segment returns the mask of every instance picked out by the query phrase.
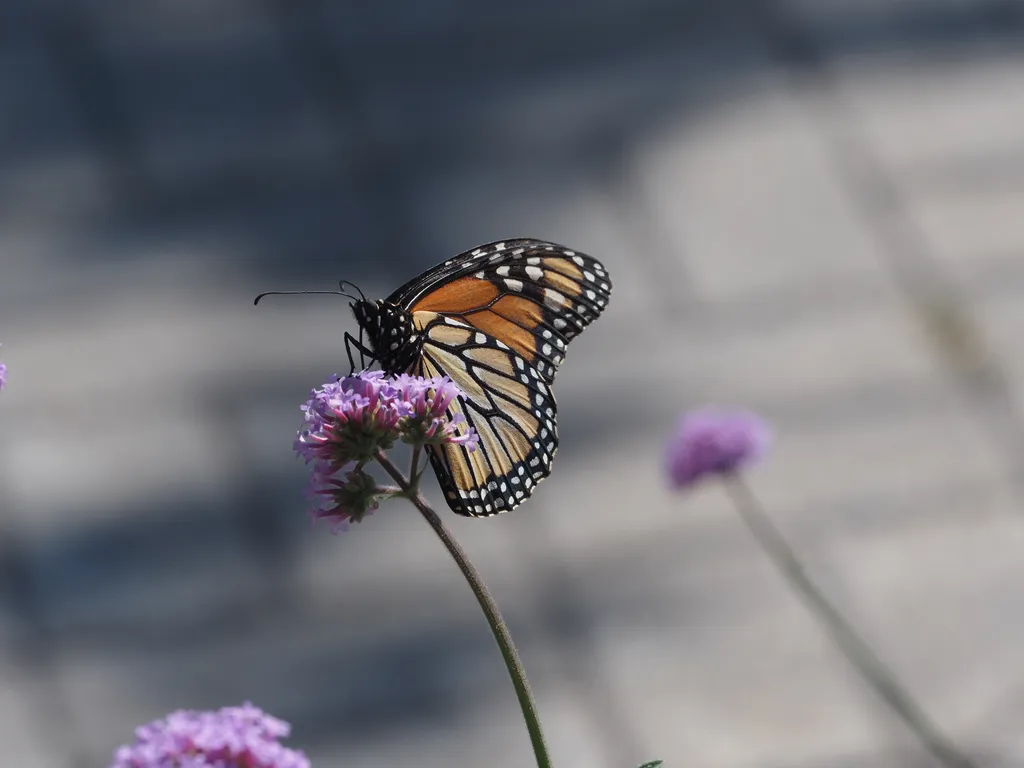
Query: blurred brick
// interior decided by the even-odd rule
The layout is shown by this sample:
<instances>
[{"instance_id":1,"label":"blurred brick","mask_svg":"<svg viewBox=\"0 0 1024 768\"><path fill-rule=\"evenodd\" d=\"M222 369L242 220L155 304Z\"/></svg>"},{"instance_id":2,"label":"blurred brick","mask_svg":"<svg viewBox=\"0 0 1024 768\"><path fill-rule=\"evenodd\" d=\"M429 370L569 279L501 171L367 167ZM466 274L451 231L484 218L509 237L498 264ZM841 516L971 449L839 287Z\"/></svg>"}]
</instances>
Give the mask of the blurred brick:
<instances>
[{"instance_id":1,"label":"blurred brick","mask_svg":"<svg viewBox=\"0 0 1024 768\"><path fill-rule=\"evenodd\" d=\"M0 161L5 169L0 182L0 218L6 238L25 238L38 228L52 230L72 226L110 206L102 159L96 156L96 147L81 116L76 111L76 102L67 89L44 38L29 18L6 29L12 37L0 38L0 102L11 105L0 114Z\"/></svg>"},{"instance_id":2,"label":"blurred brick","mask_svg":"<svg viewBox=\"0 0 1024 768\"><path fill-rule=\"evenodd\" d=\"M887 714L845 664L822 631L749 540L741 526L734 523L728 537L736 543L727 568L701 557L693 559L662 553L637 552L630 581L593 584L595 590L602 588L599 606L615 602L631 606L624 615L601 612L598 656L626 710L645 713L635 722L643 741L657 754L682 755L697 764L711 766L755 765L767 755L780 764L827 764L834 756L904 746L886 727Z\"/></svg>"},{"instance_id":3,"label":"blurred brick","mask_svg":"<svg viewBox=\"0 0 1024 768\"><path fill-rule=\"evenodd\" d=\"M1004 720L1008 712L1020 711L1019 682L1024 671L1019 655L1021 632L1006 618L1020 613L1024 597L1008 586L1021 582L1020 548L1024 541L1016 504L1007 493L991 492L966 501L935 499L935 522L924 520L898 537L870 532L837 537L808 553L812 571L822 572L821 581L834 582L834 597L911 691L917 695L930 715L964 746L979 752L995 747L1019 755L1024 746L1019 737L1009 731L1000 735L993 725ZM952 505L959 514L951 517L945 504Z\"/></svg>"},{"instance_id":4,"label":"blurred brick","mask_svg":"<svg viewBox=\"0 0 1024 768\"><path fill-rule=\"evenodd\" d=\"M124 9L120 4L98 3L92 14L82 17L79 34L98 71L106 75L94 87L111 89L107 96L129 136L133 137L146 180L166 189L201 189L212 184L234 184L238 194L250 183L271 184L275 175L311 173L336 160L334 139L289 58L276 20L264 11L242 3L211 5L147 0Z\"/></svg>"},{"instance_id":5,"label":"blurred brick","mask_svg":"<svg viewBox=\"0 0 1024 768\"><path fill-rule=\"evenodd\" d=\"M822 142L792 96L770 75L762 75L752 88L754 95L713 105L702 119L662 138L645 152L641 173L646 194L659 223L689 267L697 296L707 301L742 300L780 290L814 292L821 284L884 286L885 274L872 238L853 213Z\"/></svg>"},{"instance_id":6,"label":"blurred brick","mask_svg":"<svg viewBox=\"0 0 1024 768\"><path fill-rule=\"evenodd\" d=\"M997 262L1024 250L1024 187L1016 189L997 189L984 193L963 196L955 195L930 199L925 196L910 202L910 214L919 227L933 253L959 275L968 275L977 270L985 268L986 262Z\"/></svg>"},{"instance_id":7,"label":"blurred brick","mask_svg":"<svg viewBox=\"0 0 1024 768\"><path fill-rule=\"evenodd\" d=\"M990 298L979 305L978 316L1004 375L1018 415L1024 415L1024 360L1020 353L1020 343L1021 335L1024 331L1024 303L1020 298L1024 291L1024 281L1019 281L1014 290ZM1006 285L1015 286L1008 279Z\"/></svg>"},{"instance_id":8,"label":"blurred brick","mask_svg":"<svg viewBox=\"0 0 1024 768\"><path fill-rule=\"evenodd\" d=\"M841 92L886 166L897 175L925 172L930 167L969 162L982 163L985 158L1021 150L1024 131L1024 100L1020 96L1019 84L1024 72L1024 60L1016 50L993 47L989 49L980 48L969 55L947 58L927 57L858 62L839 68Z\"/></svg>"},{"instance_id":9,"label":"blurred brick","mask_svg":"<svg viewBox=\"0 0 1024 768\"><path fill-rule=\"evenodd\" d=\"M48 768L66 764L65 759L68 750L74 750L75 728L72 724L58 720L54 709L53 690L47 690L49 683L35 676L36 669L26 668L19 669L5 662L0 671L0 735L3 740L6 762L27 768Z\"/></svg>"}]
</instances>

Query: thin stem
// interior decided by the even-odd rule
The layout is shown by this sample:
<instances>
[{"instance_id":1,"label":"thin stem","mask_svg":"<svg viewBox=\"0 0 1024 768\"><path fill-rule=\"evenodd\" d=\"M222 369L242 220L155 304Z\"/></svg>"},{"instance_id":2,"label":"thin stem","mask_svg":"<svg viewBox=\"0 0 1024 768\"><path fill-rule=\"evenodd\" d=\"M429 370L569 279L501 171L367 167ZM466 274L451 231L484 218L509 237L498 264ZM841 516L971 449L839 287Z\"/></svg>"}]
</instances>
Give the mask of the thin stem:
<instances>
[{"instance_id":1,"label":"thin stem","mask_svg":"<svg viewBox=\"0 0 1024 768\"><path fill-rule=\"evenodd\" d=\"M543 735L535 701L527 679L525 669L518 655L507 626L501 616L497 606L476 569L465 552L445 526L441 519L397 468L382 452L378 452L377 459L383 468L408 495L412 502L443 543L461 571L477 599L498 645L514 687L529 734L538 768L551 768L552 764Z\"/></svg>"},{"instance_id":2,"label":"thin stem","mask_svg":"<svg viewBox=\"0 0 1024 768\"><path fill-rule=\"evenodd\" d=\"M823 625L846 657L881 697L898 715L932 755L948 768L976 768L975 764L958 749L930 720L909 692L905 689L868 644L808 576L801 562L762 508L753 493L738 475L730 475L724 484L741 518L761 547Z\"/></svg>"},{"instance_id":3,"label":"thin stem","mask_svg":"<svg viewBox=\"0 0 1024 768\"><path fill-rule=\"evenodd\" d=\"M410 464L409 480L410 490L414 491L418 491L419 474L418 469L421 446L417 444L413 446Z\"/></svg>"}]
</instances>

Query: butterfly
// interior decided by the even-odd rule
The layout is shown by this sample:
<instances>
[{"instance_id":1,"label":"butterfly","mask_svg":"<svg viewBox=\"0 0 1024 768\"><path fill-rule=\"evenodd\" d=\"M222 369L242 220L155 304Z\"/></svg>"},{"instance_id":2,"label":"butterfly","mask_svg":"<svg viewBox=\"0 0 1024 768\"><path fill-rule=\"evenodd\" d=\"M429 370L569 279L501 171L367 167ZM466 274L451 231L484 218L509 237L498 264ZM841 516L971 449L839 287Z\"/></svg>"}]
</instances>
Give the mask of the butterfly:
<instances>
[{"instance_id":1,"label":"butterfly","mask_svg":"<svg viewBox=\"0 0 1024 768\"><path fill-rule=\"evenodd\" d=\"M531 496L538 483L549 475L558 443L555 399L551 387L569 342L605 310L612 286L606 269L596 259L556 244L534 239L513 239L488 243L455 256L405 283L384 300L355 299L351 306L361 330L359 339L345 333L346 350L354 371L353 349L377 362L386 374L408 373L425 377L448 376L465 394L451 404L448 419L462 415L461 429L474 428L480 439L474 452L457 443L430 446L429 457L449 507L464 516L488 516L515 508Z\"/></svg>"}]
</instances>

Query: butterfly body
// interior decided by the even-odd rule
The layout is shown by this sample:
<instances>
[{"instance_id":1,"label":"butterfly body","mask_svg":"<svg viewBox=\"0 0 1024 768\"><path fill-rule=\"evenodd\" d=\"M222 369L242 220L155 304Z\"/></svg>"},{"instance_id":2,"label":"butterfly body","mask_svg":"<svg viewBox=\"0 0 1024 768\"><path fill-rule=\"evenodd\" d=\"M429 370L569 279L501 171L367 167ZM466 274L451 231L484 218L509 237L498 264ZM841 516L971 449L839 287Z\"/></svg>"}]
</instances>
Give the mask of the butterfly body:
<instances>
[{"instance_id":1,"label":"butterfly body","mask_svg":"<svg viewBox=\"0 0 1024 768\"><path fill-rule=\"evenodd\" d=\"M383 300L371 301L360 300L353 304L353 312L359 324L367 333L374 356L380 364L382 370L388 374L408 373L414 366L421 354L422 340L414 329L412 314L401 307Z\"/></svg>"},{"instance_id":2,"label":"butterfly body","mask_svg":"<svg viewBox=\"0 0 1024 768\"><path fill-rule=\"evenodd\" d=\"M369 339L371 350L349 338L361 352L370 354L388 374L409 373L426 377L447 376L465 393L452 407L449 417L463 416L462 429L475 428L480 438L476 452L459 445L430 446L429 456L448 504L458 514L483 517L512 509L531 495L536 485L548 475L557 446L556 405L551 386L569 342L604 310L612 287L606 271L596 259L555 244L532 239L514 239L487 244L461 254L410 280L383 301L356 301L352 306L358 323Z\"/></svg>"}]
</instances>

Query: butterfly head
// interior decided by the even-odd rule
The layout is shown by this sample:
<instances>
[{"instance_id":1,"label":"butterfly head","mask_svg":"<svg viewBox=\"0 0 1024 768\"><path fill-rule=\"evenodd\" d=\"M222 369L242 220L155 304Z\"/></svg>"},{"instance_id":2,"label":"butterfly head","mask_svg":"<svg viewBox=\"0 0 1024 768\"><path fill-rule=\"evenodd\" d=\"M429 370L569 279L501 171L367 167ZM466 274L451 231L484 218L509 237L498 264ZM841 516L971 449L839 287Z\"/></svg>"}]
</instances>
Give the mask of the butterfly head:
<instances>
[{"instance_id":1,"label":"butterfly head","mask_svg":"<svg viewBox=\"0 0 1024 768\"><path fill-rule=\"evenodd\" d=\"M366 300L357 300L350 304L356 319L362 329L370 333L371 329L379 327L381 313L380 308L381 301L373 302Z\"/></svg>"},{"instance_id":2,"label":"butterfly head","mask_svg":"<svg viewBox=\"0 0 1024 768\"><path fill-rule=\"evenodd\" d=\"M351 305L357 322L367 335L372 349L383 370L390 374L408 372L418 358L421 344L413 325L411 313L399 306L386 301L357 300Z\"/></svg>"}]
</instances>

